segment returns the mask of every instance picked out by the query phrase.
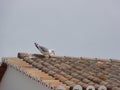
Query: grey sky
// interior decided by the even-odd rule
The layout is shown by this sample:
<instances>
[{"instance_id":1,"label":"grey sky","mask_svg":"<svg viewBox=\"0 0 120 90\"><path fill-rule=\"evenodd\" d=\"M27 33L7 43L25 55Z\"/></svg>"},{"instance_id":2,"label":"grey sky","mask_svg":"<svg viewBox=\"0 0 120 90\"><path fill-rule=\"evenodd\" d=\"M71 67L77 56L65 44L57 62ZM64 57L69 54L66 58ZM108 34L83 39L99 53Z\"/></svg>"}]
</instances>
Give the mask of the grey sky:
<instances>
[{"instance_id":1,"label":"grey sky","mask_svg":"<svg viewBox=\"0 0 120 90\"><path fill-rule=\"evenodd\" d=\"M39 51L35 48L33 43L36 41L37 42L49 48L55 49L57 55L83 56L88 57L110 58L113 58L120 59L120 0L0 0L0 43L1 41L0 48L0 57L7 56L16 56L19 51L21 51L31 53L39 53Z\"/></svg>"}]
</instances>

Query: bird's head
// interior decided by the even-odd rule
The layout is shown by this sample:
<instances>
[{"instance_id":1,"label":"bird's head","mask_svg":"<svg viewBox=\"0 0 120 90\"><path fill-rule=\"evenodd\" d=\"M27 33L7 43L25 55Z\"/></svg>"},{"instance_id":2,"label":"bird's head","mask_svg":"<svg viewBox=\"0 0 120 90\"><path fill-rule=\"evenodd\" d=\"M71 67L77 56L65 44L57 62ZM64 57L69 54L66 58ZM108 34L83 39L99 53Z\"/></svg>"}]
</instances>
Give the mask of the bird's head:
<instances>
[{"instance_id":1,"label":"bird's head","mask_svg":"<svg viewBox=\"0 0 120 90\"><path fill-rule=\"evenodd\" d=\"M52 49L50 49L49 52L50 55L55 55L55 51Z\"/></svg>"}]
</instances>

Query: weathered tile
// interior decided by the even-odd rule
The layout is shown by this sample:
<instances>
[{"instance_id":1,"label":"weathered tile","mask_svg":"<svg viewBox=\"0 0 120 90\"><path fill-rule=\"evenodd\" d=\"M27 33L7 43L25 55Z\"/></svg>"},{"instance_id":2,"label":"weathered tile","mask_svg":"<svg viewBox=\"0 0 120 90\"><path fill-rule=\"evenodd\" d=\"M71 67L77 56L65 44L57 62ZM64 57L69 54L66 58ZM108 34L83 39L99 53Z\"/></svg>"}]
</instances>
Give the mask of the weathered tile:
<instances>
[{"instance_id":1,"label":"weathered tile","mask_svg":"<svg viewBox=\"0 0 120 90\"><path fill-rule=\"evenodd\" d=\"M23 61L25 61L34 67L37 68L50 75L55 79L60 81L66 85L71 86L75 86L73 85L78 84L84 87L85 89L88 85L92 85L96 87L97 89L99 86L100 85L105 85L109 88L112 89L110 88L115 87L111 90L119 90L120 76L120 61L111 59L110 60L95 58L77 57L71 57L67 56L61 57L63 56L57 57L59 56L51 57L43 57L39 55L36 55L35 58L33 53L32 57L33 55L32 59L29 58L29 54L24 54L24 53L18 56L23 59L27 57L28 58Z\"/></svg>"}]
</instances>

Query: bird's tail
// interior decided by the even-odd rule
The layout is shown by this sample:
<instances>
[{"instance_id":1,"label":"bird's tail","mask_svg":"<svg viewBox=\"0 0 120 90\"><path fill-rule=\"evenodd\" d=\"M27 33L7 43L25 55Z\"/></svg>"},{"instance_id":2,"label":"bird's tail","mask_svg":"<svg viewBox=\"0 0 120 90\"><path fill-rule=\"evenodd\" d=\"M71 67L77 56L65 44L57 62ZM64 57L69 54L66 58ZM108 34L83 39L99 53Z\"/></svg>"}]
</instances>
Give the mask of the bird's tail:
<instances>
[{"instance_id":1,"label":"bird's tail","mask_svg":"<svg viewBox=\"0 0 120 90\"><path fill-rule=\"evenodd\" d=\"M37 48L39 49L39 46L36 42L34 43Z\"/></svg>"}]
</instances>

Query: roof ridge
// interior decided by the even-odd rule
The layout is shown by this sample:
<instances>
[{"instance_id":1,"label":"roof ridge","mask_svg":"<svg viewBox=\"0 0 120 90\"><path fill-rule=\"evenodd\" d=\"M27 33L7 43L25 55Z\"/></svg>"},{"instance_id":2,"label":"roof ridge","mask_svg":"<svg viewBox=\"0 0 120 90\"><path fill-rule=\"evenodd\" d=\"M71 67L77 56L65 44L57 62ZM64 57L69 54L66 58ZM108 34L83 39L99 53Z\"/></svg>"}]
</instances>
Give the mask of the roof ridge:
<instances>
[{"instance_id":1,"label":"roof ridge","mask_svg":"<svg viewBox=\"0 0 120 90\"><path fill-rule=\"evenodd\" d=\"M120 60L119 59L115 59L109 58L110 59L99 58L93 57L95 58L90 57L76 56L60 56L54 55L56 56L51 56L47 58L66 58L77 59L90 60L104 61L108 61L112 62L117 61L115 62L120 62ZM40 58L45 58L46 56L39 54L30 54L23 52L18 52L18 58L29 56L29 57L33 56L42 57Z\"/></svg>"},{"instance_id":2,"label":"roof ridge","mask_svg":"<svg viewBox=\"0 0 120 90\"><path fill-rule=\"evenodd\" d=\"M104 61L111 61L115 62L113 61L120 62L120 60L118 59L114 59L108 58L110 59L98 58L94 57L96 58L86 57L79 56L81 57L77 56L52 56L50 57L57 58L65 58L78 59L87 60L91 60Z\"/></svg>"}]
</instances>

